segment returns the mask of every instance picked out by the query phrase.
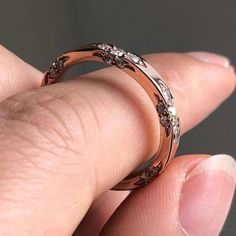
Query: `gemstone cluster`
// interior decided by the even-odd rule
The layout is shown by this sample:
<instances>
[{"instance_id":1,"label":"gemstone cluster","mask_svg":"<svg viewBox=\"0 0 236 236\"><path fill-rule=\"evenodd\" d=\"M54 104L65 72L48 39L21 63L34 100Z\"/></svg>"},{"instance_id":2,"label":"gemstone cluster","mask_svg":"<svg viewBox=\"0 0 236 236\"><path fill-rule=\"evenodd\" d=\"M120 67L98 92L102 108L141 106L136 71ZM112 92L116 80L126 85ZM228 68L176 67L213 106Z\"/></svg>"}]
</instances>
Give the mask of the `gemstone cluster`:
<instances>
[{"instance_id":1,"label":"gemstone cluster","mask_svg":"<svg viewBox=\"0 0 236 236\"><path fill-rule=\"evenodd\" d=\"M126 60L127 60L135 64L142 65L144 65L144 63L142 59L138 56L130 52L127 52L124 50L115 46L115 45L104 44L100 44L99 43L98 48L103 50L104 51L103 58L104 62L105 62L112 65L116 65L118 68L123 69L127 64Z\"/></svg>"},{"instance_id":2,"label":"gemstone cluster","mask_svg":"<svg viewBox=\"0 0 236 236\"><path fill-rule=\"evenodd\" d=\"M49 73L51 78L53 79L57 77L59 73L61 73L62 72L64 67L64 63L63 60L59 59L58 59L54 61L49 69Z\"/></svg>"},{"instance_id":3,"label":"gemstone cluster","mask_svg":"<svg viewBox=\"0 0 236 236\"><path fill-rule=\"evenodd\" d=\"M156 109L159 115L161 125L165 127L167 133L169 131L171 127L172 126L174 137L174 142L178 144L180 140L180 124L178 116L176 114L176 107L175 109L173 98L168 87L167 86L162 80L158 79L156 80L160 87L161 92L164 98L164 100L160 99L156 94L157 104Z\"/></svg>"},{"instance_id":4,"label":"gemstone cluster","mask_svg":"<svg viewBox=\"0 0 236 236\"><path fill-rule=\"evenodd\" d=\"M155 166L151 166L149 167L145 170L144 171L139 177L139 179L136 183L136 185L142 185L140 186L146 185L152 181L153 181L153 180L160 172L162 168L162 163L158 164L160 165Z\"/></svg>"}]
</instances>

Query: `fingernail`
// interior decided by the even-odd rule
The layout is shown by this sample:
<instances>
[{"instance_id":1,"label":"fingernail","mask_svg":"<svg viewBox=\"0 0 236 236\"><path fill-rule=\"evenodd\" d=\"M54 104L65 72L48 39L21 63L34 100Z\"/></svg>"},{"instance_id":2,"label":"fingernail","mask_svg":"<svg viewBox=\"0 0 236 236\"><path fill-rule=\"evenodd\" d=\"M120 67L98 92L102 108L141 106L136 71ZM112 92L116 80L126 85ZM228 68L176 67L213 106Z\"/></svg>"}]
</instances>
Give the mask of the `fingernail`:
<instances>
[{"instance_id":1,"label":"fingernail","mask_svg":"<svg viewBox=\"0 0 236 236\"><path fill-rule=\"evenodd\" d=\"M222 154L210 157L202 162L187 175L182 190L179 208L179 221L184 234L194 236L206 236L219 235L227 216L233 197L235 188L236 176L236 163L234 159L227 155Z\"/></svg>"},{"instance_id":2,"label":"fingernail","mask_svg":"<svg viewBox=\"0 0 236 236\"><path fill-rule=\"evenodd\" d=\"M195 58L204 62L221 66L226 68L230 67L230 61L227 57L213 53L207 52L188 52L187 54Z\"/></svg>"}]
</instances>

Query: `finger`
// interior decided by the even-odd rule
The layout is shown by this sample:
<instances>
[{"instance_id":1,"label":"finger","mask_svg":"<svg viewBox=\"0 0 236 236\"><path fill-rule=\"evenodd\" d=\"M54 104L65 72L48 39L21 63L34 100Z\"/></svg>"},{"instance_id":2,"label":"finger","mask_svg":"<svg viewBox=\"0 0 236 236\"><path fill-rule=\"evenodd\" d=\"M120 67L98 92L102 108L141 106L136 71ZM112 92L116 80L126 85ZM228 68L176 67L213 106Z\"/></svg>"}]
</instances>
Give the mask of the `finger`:
<instances>
[{"instance_id":1,"label":"finger","mask_svg":"<svg viewBox=\"0 0 236 236\"><path fill-rule=\"evenodd\" d=\"M155 180L148 186L132 193L129 196L121 205L112 216L100 235L133 235L137 236L142 235L185 235L206 236L219 235L230 207L234 193L236 177L236 164L234 159L226 155L218 155L208 158L198 155L176 159L159 178Z\"/></svg>"},{"instance_id":2,"label":"finger","mask_svg":"<svg viewBox=\"0 0 236 236\"><path fill-rule=\"evenodd\" d=\"M153 54L152 60L157 66L160 73L164 75L176 98L176 106L181 116L181 120L183 133L192 128L201 121L231 94L235 87L236 78L234 72L234 68L229 63L227 58L210 53L203 53L194 52L190 53L187 53L188 58L182 53L182 60L172 60L167 53L161 54L161 58L155 57ZM191 116L189 112L194 112ZM185 64L188 60L189 64ZM178 67L178 70L174 69Z\"/></svg>"},{"instance_id":3,"label":"finger","mask_svg":"<svg viewBox=\"0 0 236 236\"><path fill-rule=\"evenodd\" d=\"M97 198L93 203L86 214L86 215L74 233L73 236L83 235L90 236L97 235L101 230L104 224L105 224L116 209L127 196L129 195L130 191L117 191L109 190ZM93 227L91 227L91 222L93 223Z\"/></svg>"},{"instance_id":4,"label":"finger","mask_svg":"<svg viewBox=\"0 0 236 236\"><path fill-rule=\"evenodd\" d=\"M15 96L3 102L0 107L2 140L0 144L1 158L0 172L3 183L0 187L0 194L5 201L0 203L0 222L11 222L10 217L17 217L21 219L32 219L32 222L24 221L14 229L23 232L37 229L39 234L59 235L64 233L70 235L78 223L82 219L93 200L103 192L109 189L127 175L146 157L153 153L158 143L158 123L155 110L144 90L134 81L116 69L107 69L92 73L77 80L59 84ZM203 62L188 55L176 54L149 55L150 61L161 73L171 88L174 94L183 130L185 131L195 125L220 104L233 90L235 83L235 75L231 68ZM14 208L15 215L3 214ZM4 229L8 230L9 224L3 224Z\"/></svg>"},{"instance_id":5,"label":"finger","mask_svg":"<svg viewBox=\"0 0 236 236\"><path fill-rule=\"evenodd\" d=\"M7 50L7 49L0 45L0 101L1 101L14 94L25 91L35 88L39 87L42 80L42 73L28 64L23 61L11 52Z\"/></svg>"},{"instance_id":6,"label":"finger","mask_svg":"<svg viewBox=\"0 0 236 236\"><path fill-rule=\"evenodd\" d=\"M93 235L100 231L104 224L124 199L124 195L113 191L114 192L105 193L96 200L77 229L75 235L79 234L80 235L84 235L85 232L87 232L87 235ZM230 67L228 59L220 56L220 57L214 54L202 52L192 52L187 54L199 60L200 59L208 63L212 62L213 64L217 64L222 66L226 68ZM166 75L167 73L171 79L172 73L175 73L172 65L172 61L168 60L168 56L166 53L161 56L166 56L166 60L161 60L154 58L154 60L157 60L157 64L163 63L163 61L167 62L163 69ZM89 227L91 222L98 222L95 227ZM192 120L190 119L190 127L195 125L191 124ZM198 84L202 83L201 88L205 84L201 82ZM103 204L97 204L97 200L99 203L103 202ZM170 84L172 80L170 79L168 81ZM116 204L114 204L113 199L115 199ZM215 76L208 76L213 78ZM207 92L208 87L207 85L206 90ZM199 80L196 77L195 80ZM173 85L174 88L177 85ZM179 65L175 67L179 67ZM173 83L175 82L173 79ZM191 97L191 95L188 96Z\"/></svg>"}]
</instances>

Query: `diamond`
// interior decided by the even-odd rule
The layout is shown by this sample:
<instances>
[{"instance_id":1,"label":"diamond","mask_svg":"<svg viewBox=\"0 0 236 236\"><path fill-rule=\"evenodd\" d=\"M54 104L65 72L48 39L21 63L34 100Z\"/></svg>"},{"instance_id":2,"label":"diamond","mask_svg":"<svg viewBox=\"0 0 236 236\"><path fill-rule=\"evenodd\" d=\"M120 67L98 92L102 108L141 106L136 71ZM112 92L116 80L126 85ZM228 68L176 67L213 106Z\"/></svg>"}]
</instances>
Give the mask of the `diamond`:
<instances>
[{"instance_id":1,"label":"diamond","mask_svg":"<svg viewBox=\"0 0 236 236\"><path fill-rule=\"evenodd\" d=\"M162 168L162 163L158 163L160 164L156 166L151 166L149 167L145 170L144 171L139 177L139 181L136 182L136 184L142 186L147 184L154 180L155 178L160 172Z\"/></svg>"},{"instance_id":2,"label":"diamond","mask_svg":"<svg viewBox=\"0 0 236 236\"><path fill-rule=\"evenodd\" d=\"M180 132L180 128L177 126L173 126L173 130L175 135L178 136Z\"/></svg>"},{"instance_id":3,"label":"diamond","mask_svg":"<svg viewBox=\"0 0 236 236\"><path fill-rule=\"evenodd\" d=\"M174 139L175 143L179 143L180 139L180 127L178 126L173 126Z\"/></svg>"},{"instance_id":4,"label":"diamond","mask_svg":"<svg viewBox=\"0 0 236 236\"><path fill-rule=\"evenodd\" d=\"M124 60L122 58L116 57L115 59L115 63L118 68L123 69L124 68L126 64Z\"/></svg>"},{"instance_id":5,"label":"diamond","mask_svg":"<svg viewBox=\"0 0 236 236\"><path fill-rule=\"evenodd\" d=\"M111 53L107 53L103 55L103 59L105 63L112 64L113 60L113 55L109 54Z\"/></svg>"},{"instance_id":6,"label":"diamond","mask_svg":"<svg viewBox=\"0 0 236 236\"><path fill-rule=\"evenodd\" d=\"M121 56L125 55L126 52L122 49L120 48L116 48L116 46L114 46L110 51L111 53L119 57L123 57Z\"/></svg>"},{"instance_id":7,"label":"diamond","mask_svg":"<svg viewBox=\"0 0 236 236\"><path fill-rule=\"evenodd\" d=\"M180 125L179 118L176 113L176 109L173 103L174 103L173 100L171 93L168 98L170 99L169 104L167 101L169 100L165 99L166 103L162 102L164 101L158 97L159 96L155 94L157 101L156 109L159 115L160 120L160 124L166 128L166 132L170 132L171 129L170 129L172 126L172 129L174 141L177 145L178 144L180 140L181 130ZM160 86L160 87L162 90L162 92L167 90L169 91L168 87L166 86L162 80L158 79L157 81ZM164 92L163 95L164 97Z\"/></svg>"},{"instance_id":8,"label":"diamond","mask_svg":"<svg viewBox=\"0 0 236 236\"><path fill-rule=\"evenodd\" d=\"M121 56L125 55L126 52L122 49L118 48L115 53L115 55L120 56L118 57L123 57Z\"/></svg>"},{"instance_id":9,"label":"diamond","mask_svg":"<svg viewBox=\"0 0 236 236\"><path fill-rule=\"evenodd\" d=\"M119 68L121 69L125 67L126 63L123 58L123 57L126 53L123 49L119 48L117 48L114 44L113 46L106 44L101 44L97 47L105 51L106 52L102 55L103 57L104 62L108 63L109 64L114 64Z\"/></svg>"},{"instance_id":10,"label":"diamond","mask_svg":"<svg viewBox=\"0 0 236 236\"><path fill-rule=\"evenodd\" d=\"M157 81L160 87L164 98L166 102L169 106L173 105L173 97L167 85L160 79L157 80Z\"/></svg>"},{"instance_id":11,"label":"diamond","mask_svg":"<svg viewBox=\"0 0 236 236\"><path fill-rule=\"evenodd\" d=\"M174 141L177 143L179 143L180 138L180 134L181 130L180 127L179 118L176 116L172 116L171 119L171 123L173 127Z\"/></svg>"},{"instance_id":12,"label":"diamond","mask_svg":"<svg viewBox=\"0 0 236 236\"><path fill-rule=\"evenodd\" d=\"M171 124L174 126L179 126L179 118L176 116L171 116Z\"/></svg>"},{"instance_id":13,"label":"diamond","mask_svg":"<svg viewBox=\"0 0 236 236\"><path fill-rule=\"evenodd\" d=\"M174 106L170 106L169 108L168 106L168 111L171 116L176 116L176 108Z\"/></svg>"},{"instance_id":14,"label":"diamond","mask_svg":"<svg viewBox=\"0 0 236 236\"><path fill-rule=\"evenodd\" d=\"M55 78L57 75L56 71L54 69L50 68L49 71L50 76L51 78Z\"/></svg>"},{"instance_id":15,"label":"diamond","mask_svg":"<svg viewBox=\"0 0 236 236\"><path fill-rule=\"evenodd\" d=\"M143 177L150 181L151 180L159 173L160 169L158 167L152 166L150 167L149 168L145 170L144 174L141 176Z\"/></svg>"},{"instance_id":16,"label":"diamond","mask_svg":"<svg viewBox=\"0 0 236 236\"><path fill-rule=\"evenodd\" d=\"M159 114L160 115L164 114L166 111L166 107L163 101L158 101L156 108L156 109Z\"/></svg>"},{"instance_id":17,"label":"diamond","mask_svg":"<svg viewBox=\"0 0 236 236\"><path fill-rule=\"evenodd\" d=\"M170 125L170 121L168 116L161 116L160 118L160 122L162 126L167 127Z\"/></svg>"},{"instance_id":18,"label":"diamond","mask_svg":"<svg viewBox=\"0 0 236 236\"><path fill-rule=\"evenodd\" d=\"M167 104L169 105L173 105L173 98L169 90L167 89L163 90L162 89L163 95Z\"/></svg>"},{"instance_id":19,"label":"diamond","mask_svg":"<svg viewBox=\"0 0 236 236\"><path fill-rule=\"evenodd\" d=\"M51 78L55 78L59 73L61 73L64 67L64 64L62 60L58 59L55 61L54 61L49 69L49 73L51 77Z\"/></svg>"},{"instance_id":20,"label":"diamond","mask_svg":"<svg viewBox=\"0 0 236 236\"><path fill-rule=\"evenodd\" d=\"M136 55L132 53L128 52L129 53L126 53L125 57L127 58L125 59L129 59L128 60L137 64L140 64L141 62L141 58Z\"/></svg>"},{"instance_id":21,"label":"diamond","mask_svg":"<svg viewBox=\"0 0 236 236\"><path fill-rule=\"evenodd\" d=\"M106 44L101 44L97 46L99 47L97 48L103 49L101 50L107 51L112 48L110 45Z\"/></svg>"}]
</instances>

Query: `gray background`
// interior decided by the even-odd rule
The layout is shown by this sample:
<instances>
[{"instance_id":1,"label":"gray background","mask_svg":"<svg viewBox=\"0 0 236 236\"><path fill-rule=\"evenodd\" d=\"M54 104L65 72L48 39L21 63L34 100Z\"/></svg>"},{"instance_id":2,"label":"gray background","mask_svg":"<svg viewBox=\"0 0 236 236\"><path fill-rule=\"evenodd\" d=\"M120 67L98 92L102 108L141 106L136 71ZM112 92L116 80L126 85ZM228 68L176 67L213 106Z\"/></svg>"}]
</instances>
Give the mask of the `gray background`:
<instances>
[{"instance_id":1,"label":"gray background","mask_svg":"<svg viewBox=\"0 0 236 236\"><path fill-rule=\"evenodd\" d=\"M230 0L219 1L215 0L194 1L186 0L171 1L167 0L139 0L121 0L117 1L105 0L68 1L56 0L45 1L23 0L19 1L0 1L0 42L28 62L44 71L53 60L64 51L76 48L79 45L98 41L110 42L120 45L124 48L139 53L170 51L181 51L204 50L217 52L226 55L231 59L232 63L236 65L236 0ZM226 153L236 156L236 149L235 145L236 137L235 130L236 111L235 107L236 93L222 105L215 113L193 130L183 137L179 153ZM235 222L236 212L236 202L235 200L232 209L222 234L227 236L236 235L236 226Z\"/></svg>"}]
</instances>

